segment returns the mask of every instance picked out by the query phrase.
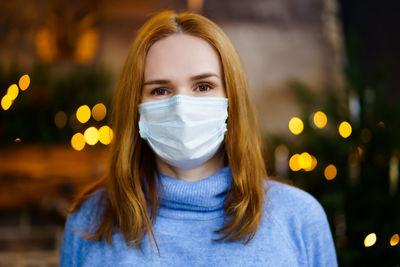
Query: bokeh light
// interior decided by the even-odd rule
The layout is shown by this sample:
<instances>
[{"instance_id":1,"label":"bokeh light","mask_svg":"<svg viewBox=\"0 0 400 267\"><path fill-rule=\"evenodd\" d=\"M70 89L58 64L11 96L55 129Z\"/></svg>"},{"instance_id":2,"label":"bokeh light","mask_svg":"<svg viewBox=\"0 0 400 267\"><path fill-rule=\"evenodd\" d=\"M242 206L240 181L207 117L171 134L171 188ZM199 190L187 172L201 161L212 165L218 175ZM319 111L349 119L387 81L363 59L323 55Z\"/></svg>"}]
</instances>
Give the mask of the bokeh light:
<instances>
[{"instance_id":1,"label":"bokeh light","mask_svg":"<svg viewBox=\"0 0 400 267\"><path fill-rule=\"evenodd\" d=\"M310 154L306 152L302 152L304 153L301 153L298 159L298 163L300 167L301 168L306 169L311 167L312 163L312 158Z\"/></svg>"},{"instance_id":2,"label":"bokeh light","mask_svg":"<svg viewBox=\"0 0 400 267\"><path fill-rule=\"evenodd\" d=\"M324 128L326 126L327 122L327 117L323 112L319 111L318 111L314 114L313 121L316 127L320 128Z\"/></svg>"},{"instance_id":3,"label":"bokeh light","mask_svg":"<svg viewBox=\"0 0 400 267\"><path fill-rule=\"evenodd\" d=\"M390 245L392 246L396 246L399 242L400 239L399 234L395 234L391 237L390 241Z\"/></svg>"},{"instance_id":4,"label":"bokeh light","mask_svg":"<svg viewBox=\"0 0 400 267\"><path fill-rule=\"evenodd\" d=\"M92 116L96 121L100 121L104 119L106 115L107 111L107 110L104 104L100 103L97 103L92 109Z\"/></svg>"},{"instance_id":5,"label":"bokeh light","mask_svg":"<svg viewBox=\"0 0 400 267\"><path fill-rule=\"evenodd\" d=\"M85 123L89 120L91 115L91 111L89 107L87 105L83 105L79 107L76 112L76 117L79 122L83 124L84 123Z\"/></svg>"},{"instance_id":6,"label":"bokeh light","mask_svg":"<svg viewBox=\"0 0 400 267\"><path fill-rule=\"evenodd\" d=\"M300 155L299 154L295 154L290 158L289 162L289 166L292 171L299 171L301 168L299 164L299 159Z\"/></svg>"},{"instance_id":7,"label":"bokeh light","mask_svg":"<svg viewBox=\"0 0 400 267\"><path fill-rule=\"evenodd\" d=\"M95 145L99 140L99 134L98 130L94 127L89 127L89 128L85 130L84 135L85 139L87 144L91 145Z\"/></svg>"},{"instance_id":8,"label":"bokeh light","mask_svg":"<svg viewBox=\"0 0 400 267\"><path fill-rule=\"evenodd\" d=\"M19 80L19 88L23 91L24 91L29 87L30 83L30 79L29 75L26 74L22 76L21 77Z\"/></svg>"},{"instance_id":9,"label":"bokeh light","mask_svg":"<svg viewBox=\"0 0 400 267\"><path fill-rule=\"evenodd\" d=\"M57 127L60 128L64 128L67 122L67 116L65 112L61 111L60 111L58 112L57 112L54 118L54 122Z\"/></svg>"},{"instance_id":10,"label":"bokeh light","mask_svg":"<svg viewBox=\"0 0 400 267\"><path fill-rule=\"evenodd\" d=\"M343 121L339 126L339 134L344 138L346 138L350 136L352 132L352 128L350 124L346 121Z\"/></svg>"},{"instance_id":11,"label":"bokeh light","mask_svg":"<svg viewBox=\"0 0 400 267\"><path fill-rule=\"evenodd\" d=\"M113 132L111 128L109 126L105 125L100 128L98 132L99 132L99 140L102 144L107 145L111 143L113 136Z\"/></svg>"},{"instance_id":12,"label":"bokeh light","mask_svg":"<svg viewBox=\"0 0 400 267\"><path fill-rule=\"evenodd\" d=\"M7 96L8 94L11 98L11 100L15 100L17 97L19 93L19 89L17 85L16 84L12 84L11 87L10 85L7 91Z\"/></svg>"},{"instance_id":13,"label":"bokeh light","mask_svg":"<svg viewBox=\"0 0 400 267\"><path fill-rule=\"evenodd\" d=\"M12 98L7 94L4 96L3 97L1 101L1 107L4 109L2 110L7 110L11 107L12 103Z\"/></svg>"},{"instance_id":14,"label":"bokeh light","mask_svg":"<svg viewBox=\"0 0 400 267\"><path fill-rule=\"evenodd\" d=\"M327 180L331 180L335 178L337 175L337 168L332 164L331 164L327 166L324 171L324 175Z\"/></svg>"},{"instance_id":15,"label":"bokeh light","mask_svg":"<svg viewBox=\"0 0 400 267\"><path fill-rule=\"evenodd\" d=\"M299 118L298 117L294 117L290 119L288 126L289 126L289 130L295 135L297 135L301 133L303 131L304 127L303 121Z\"/></svg>"},{"instance_id":16,"label":"bokeh light","mask_svg":"<svg viewBox=\"0 0 400 267\"><path fill-rule=\"evenodd\" d=\"M85 147L85 138L83 134L81 133L75 133L71 139L71 145L75 150L80 151Z\"/></svg>"},{"instance_id":17,"label":"bokeh light","mask_svg":"<svg viewBox=\"0 0 400 267\"><path fill-rule=\"evenodd\" d=\"M306 171L311 171L315 169L317 165L317 163L318 163L316 158L314 157L316 156L311 155L312 161L311 166L308 168L303 169Z\"/></svg>"},{"instance_id":18,"label":"bokeh light","mask_svg":"<svg viewBox=\"0 0 400 267\"><path fill-rule=\"evenodd\" d=\"M370 233L372 234L367 235L365 239L364 240L364 246L366 247L370 247L374 245L376 243L377 237L375 233Z\"/></svg>"}]
</instances>

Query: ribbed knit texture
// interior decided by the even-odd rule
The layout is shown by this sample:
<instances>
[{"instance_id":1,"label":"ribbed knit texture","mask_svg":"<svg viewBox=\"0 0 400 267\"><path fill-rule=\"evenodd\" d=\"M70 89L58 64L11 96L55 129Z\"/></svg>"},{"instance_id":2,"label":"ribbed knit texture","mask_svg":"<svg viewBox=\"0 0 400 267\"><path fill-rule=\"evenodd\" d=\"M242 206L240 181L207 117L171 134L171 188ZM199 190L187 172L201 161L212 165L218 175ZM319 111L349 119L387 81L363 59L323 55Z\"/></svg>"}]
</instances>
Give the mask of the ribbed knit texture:
<instances>
[{"instance_id":1,"label":"ribbed knit texture","mask_svg":"<svg viewBox=\"0 0 400 267\"><path fill-rule=\"evenodd\" d=\"M102 190L84 203L80 210L69 216L66 223L60 255L60 266L224 266L337 266L335 249L329 225L324 210L315 198L306 192L294 187L274 181L265 181L265 186L269 190L266 196L263 216L257 233L252 241L246 245L241 242L216 242L212 240L221 237L213 232L221 228L224 222L223 202L232 180L230 168L226 167L211 176L196 182L186 182L161 174L161 181L164 187L164 194L153 228L161 256L158 255L156 247L146 236L142 241L143 253L139 250L128 247L121 233L113 234L112 246L104 243L85 240L80 236L84 227L93 222L94 215L91 211L95 206ZM161 186L157 183L159 191Z\"/></svg>"}]
</instances>

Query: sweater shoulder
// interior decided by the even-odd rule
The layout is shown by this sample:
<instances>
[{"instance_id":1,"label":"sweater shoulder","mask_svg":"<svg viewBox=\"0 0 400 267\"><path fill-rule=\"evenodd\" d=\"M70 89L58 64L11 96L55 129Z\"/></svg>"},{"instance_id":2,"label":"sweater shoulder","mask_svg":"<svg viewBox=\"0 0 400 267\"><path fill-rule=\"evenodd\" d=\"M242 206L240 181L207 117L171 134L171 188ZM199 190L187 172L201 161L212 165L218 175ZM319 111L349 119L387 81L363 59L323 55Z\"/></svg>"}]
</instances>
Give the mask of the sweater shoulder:
<instances>
[{"instance_id":1,"label":"sweater shoulder","mask_svg":"<svg viewBox=\"0 0 400 267\"><path fill-rule=\"evenodd\" d=\"M267 191L265 205L266 210L273 215L280 218L284 221L302 224L306 223L306 224L310 225L317 221L326 220L326 214L320 202L311 194L297 187L274 180L267 180L265 183L265 187Z\"/></svg>"}]
</instances>

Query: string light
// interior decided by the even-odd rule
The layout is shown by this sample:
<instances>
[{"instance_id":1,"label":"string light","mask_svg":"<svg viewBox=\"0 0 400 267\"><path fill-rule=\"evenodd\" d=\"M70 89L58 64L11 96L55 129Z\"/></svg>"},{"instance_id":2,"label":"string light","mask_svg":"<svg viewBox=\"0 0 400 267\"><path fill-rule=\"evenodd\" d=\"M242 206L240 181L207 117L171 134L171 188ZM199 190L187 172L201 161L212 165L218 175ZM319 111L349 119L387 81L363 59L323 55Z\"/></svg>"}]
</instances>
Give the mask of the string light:
<instances>
[{"instance_id":1,"label":"string light","mask_svg":"<svg viewBox=\"0 0 400 267\"><path fill-rule=\"evenodd\" d=\"M90 118L91 114L91 112L90 108L86 105L83 105L79 107L76 112L76 117L78 121L82 123L82 124L87 122Z\"/></svg>"},{"instance_id":2,"label":"string light","mask_svg":"<svg viewBox=\"0 0 400 267\"><path fill-rule=\"evenodd\" d=\"M295 135L298 135L303 131L304 127L303 121L299 118L298 117L294 117L290 119L288 126L289 126L289 130Z\"/></svg>"},{"instance_id":3,"label":"string light","mask_svg":"<svg viewBox=\"0 0 400 267\"><path fill-rule=\"evenodd\" d=\"M1 101L1 107L4 109L2 110L7 110L11 107L12 103L13 102L11 97L7 94L4 96L3 97Z\"/></svg>"},{"instance_id":4,"label":"string light","mask_svg":"<svg viewBox=\"0 0 400 267\"><path fill-rule=\"evenodd\" d=\"M400 239L399 234L395 234L391 237L390 241L390 245L392 246L396 246L399 242Z\"/></svg>"},{"instance_id":5,"label":"string light","mask_svg":"<svg viewBox=\"0 0 400 267\"><path fill-rule=\"evenodd\" d=\"M109 126L105 125L100 128L98 132L99 132L99 140L102 144L107 145L111 143L113 136L113 132L111 128Z\"/></svg>"},{"instance_id":6,"label":"string light","mask_svg":"<svg viewBox=\"0 0 400 267\"><path fill-rule=\"evenodd\" d=\"M89 127L89 128L85 130L84 135L85 139L87 144L91 145L95 145L99 140L99 134L98 130L94 127Z\"/></svg>"},{"instance_id":7,"label":"string light","mask_svg":"<svg viewBox=\"0 0 400 267\"><path fill-rule=\"evenodd\" d=\"M370 233L372 234L367 235L365 239L364 240L364 246L366 247L370 247L374 245L376 243L377 237L375 233Z\"/></svg>"},{"instance_id":8,"label":"string light","mask_svg":"<svg viewBox=\"0 0 400 267\"><path fill-rule=\"evenodd\" d=\"M17 85L15 84L11 84L13 85L10 85L7 91L7 95L9 95L11 99L11 100L15 100L19 93L19 89Z\"/></svg>"},{"instance_id":9,"label":"string light","mask_svg":"<svg viewBox=\"0 0 400 267\"><path fill-rule=\"evenodd\" d=\"M337 168L332 164L331 164L327 166L324 171L324 175L327 180L331 180L335 178L337 175Z\"/></svg>"},{"instance_id":10,"label":"string light","mask_svg":"<svg viewBox=\"0 0 400 267\"><path fill-rule=\"evenodd\" d=\"M81 133L75 133L71 139L71 145L75 150L80 151L85 147L85 138L83 134Z\"/></svg>"},{"instance_id":11,"label":"string light","mask_svg":"<svg viewBox=\"0 0 400 267\"><path fill-rule=\"evenodd\" d=\"M24 91L29 87L30 83L30 79L29 75L25 74L26 75L21 76L19 80L19 88L23 91Z\"/></svg>"},{"instance_id":12,"label":"string light","mask_svg":"<svg viewBox=\"0 0 400 267\"><path fill-rule=\"evenodd\" d=\"M299 171L301 168L299 164L299 160L298 160L300 156L299 154L295 154L290 158L289 162L289 166L292 171Z\"/></svg>"},{"instance_id":13,"label":"string light","mask_svg":"<svg viewBox=\"0 0 400 267\"><path fill-rule=\"evenodd\" d=\"M339 134L344 138L346 138L350 136L352 132L352 128L350 124L346 121L343 121L339 126Z\"/></svg>"},{"instance_id":14,"label":"string light","mask_svg":"<svg viewBox=\"0 0 400 267\"><path fill-rule=\"evenodd\" d=\"M314 114L313 121L316 127L320 128L324 128L326 126L327 122L327 117L323 112L319 111L318 111Z\"/></svg>"},{"instance_id":15,"label":"string light","mask_svg":"<svg viewBox=\"0 0 400 267\"><path fill-rule=\"evenodd\" d=\"M107 110L104 104L100 103L97 103L92 109L92 116L96 121L100 121L104 119L106 115L107 111Z\"/></svg>"}]
</instances>

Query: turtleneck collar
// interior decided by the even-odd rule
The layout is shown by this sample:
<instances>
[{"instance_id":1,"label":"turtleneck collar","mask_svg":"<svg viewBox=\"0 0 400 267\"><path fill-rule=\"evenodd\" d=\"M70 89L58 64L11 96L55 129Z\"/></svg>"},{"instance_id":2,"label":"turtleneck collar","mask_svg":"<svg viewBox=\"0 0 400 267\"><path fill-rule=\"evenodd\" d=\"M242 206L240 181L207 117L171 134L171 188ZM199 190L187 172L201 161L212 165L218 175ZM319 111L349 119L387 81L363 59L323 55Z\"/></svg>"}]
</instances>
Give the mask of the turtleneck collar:
<instances>
[{"instance_id":1,"label":"turtleneck collar","mask_svg":"<svg viewBox=\"0 0 400 267\"><path fill-rule=\"evenodd\" d=\"M229 166L220 170L216 173L204 179L194 182L189 182L181 180L163 174L159 174L164 188L164 192L158 213L159 216L180 219L186 219L207 220L223 216L223 204L227 191L232 183L232 177L230 168ZM160 193L160 186L158 186L159 190Z\"/></svg>"}]
</instances>

